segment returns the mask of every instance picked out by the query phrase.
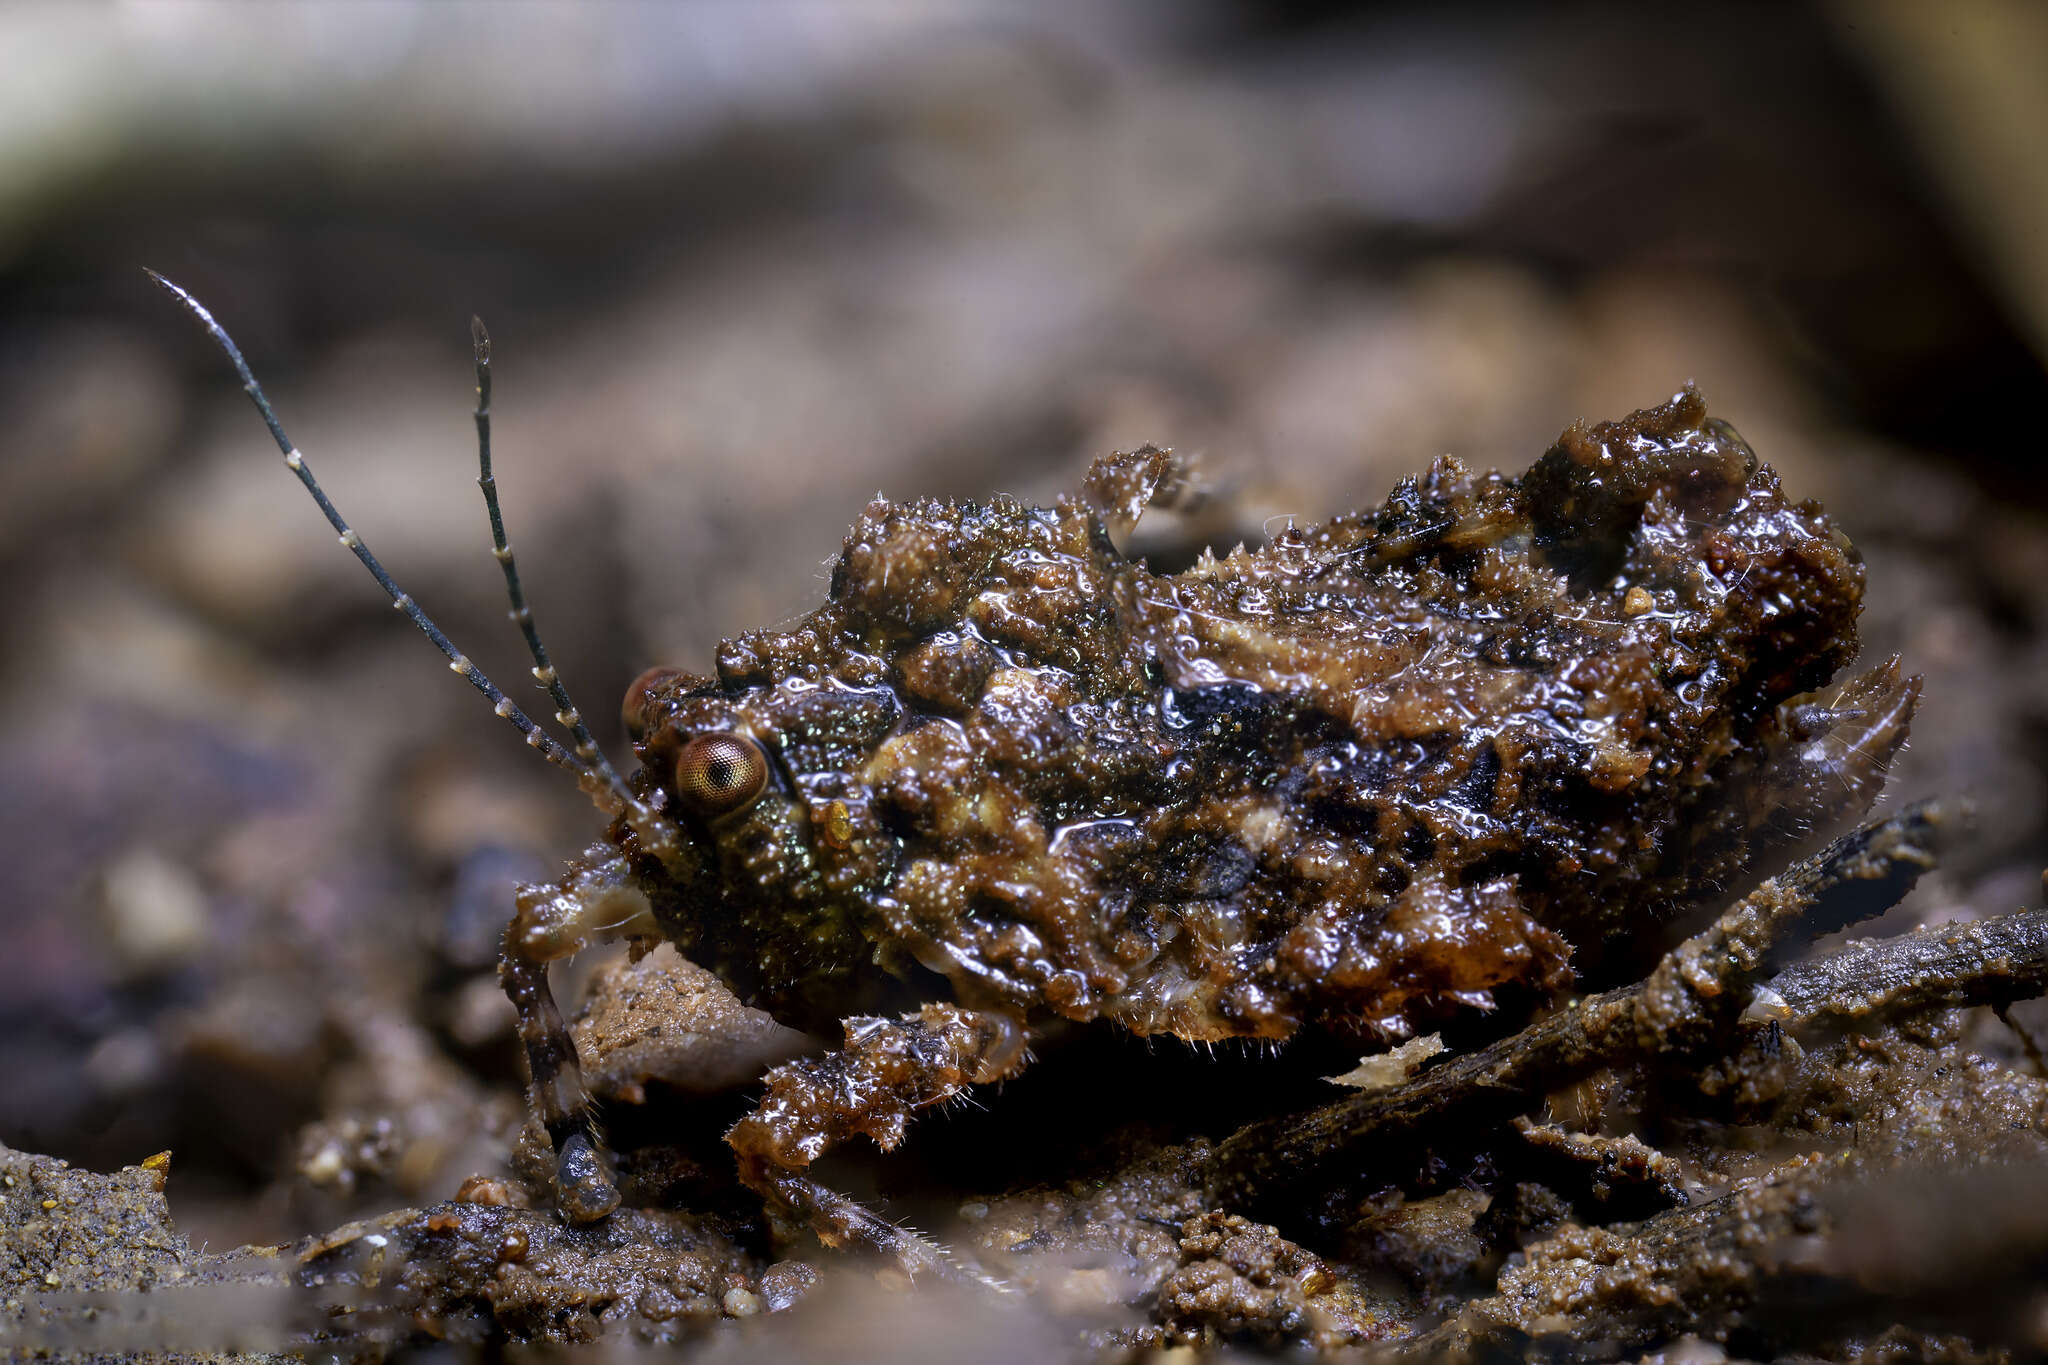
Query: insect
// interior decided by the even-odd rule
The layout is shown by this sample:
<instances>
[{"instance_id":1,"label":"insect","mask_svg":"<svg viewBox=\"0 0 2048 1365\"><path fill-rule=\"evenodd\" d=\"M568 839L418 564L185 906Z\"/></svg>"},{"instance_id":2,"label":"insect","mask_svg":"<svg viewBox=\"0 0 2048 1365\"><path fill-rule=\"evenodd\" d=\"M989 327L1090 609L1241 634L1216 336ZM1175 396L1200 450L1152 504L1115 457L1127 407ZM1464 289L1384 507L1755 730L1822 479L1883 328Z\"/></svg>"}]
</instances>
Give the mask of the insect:
<instances>
[{"instance_id":1,"label":"insect","mask_svg":"<svg viewBox=\"0 0 2048 1365\"><path fill-rule=\"evenodd\" d=\"M321 490L226 331L189 294L158 277L224 349L291 469L386 593L532 746L577 777L609 823L555 882L523 888L505 935L501 979L517 1011L534 1106L557 1152L557 1205L573 1221L601 1220L620 1202L546 970L598 937L674 943L753 1003L803 1030L843 1030L843 1048L774 1068L757 1107L728 1133L744 1183L831 1245L862 1244L926 1266L918 1241L810 1176L816 1158L855 1136L892 1148L915 1113L1024 1068L1033 1037L1055 1021L1104 1022L1143 1035L1281 1041L1314 1029L1370 1049L1490 1009L1524 1016L1574 986L1622 980L1764 853L1869 805L1910 720L1919 685L1889 660L1821 692L1854 654L1864 574L1854 549L1817 505L1790 503L1774 475L1692 390L1617 422L1574 426L1521 477L1475 473L1445 457L1378 506L1162 574L1117 548L1147 509L1187 498L1191 473L1169 452L1150 447L1097 460L1079 489L1046 508L1010 500L873 502L848 533L824 604L792 626L726 641L708 674L653 668L630 685L622 710L640 767L625 779L607 762L560 680L527 608L490 475L490 342L475 327L480 481L512 608L570 744L554 739L465 658L381 566Z\"/></svg>"}]
</instances>

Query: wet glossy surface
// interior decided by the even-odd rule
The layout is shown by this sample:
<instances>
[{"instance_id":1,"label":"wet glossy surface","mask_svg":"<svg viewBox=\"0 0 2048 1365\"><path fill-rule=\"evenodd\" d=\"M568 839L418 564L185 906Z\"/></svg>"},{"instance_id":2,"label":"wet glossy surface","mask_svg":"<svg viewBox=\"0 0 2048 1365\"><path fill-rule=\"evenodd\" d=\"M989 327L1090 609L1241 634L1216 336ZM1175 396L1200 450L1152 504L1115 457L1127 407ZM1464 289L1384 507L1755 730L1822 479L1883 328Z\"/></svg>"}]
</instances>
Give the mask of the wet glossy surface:
<instances>
[{"instance_id":1,"label":"wet glossy surface","mask_svg":"<svg viewBox=\"0 0 2048 1365\"><path fill-rule=\"evenodd\" d=\"M688 834L671 856L634 863L665 935L782 1020L825 1031L841 1016L944 997L1018 1018L1112 1019L1140 1033L1280 1039L1311 1025L1376 1045L1467 1011L1534 1002L1626 969L1754 854L1867 802L1909 716L1915 685L1884 664L1837 694L1807 696L1854 656L1863 577L1857 554L1818 506L1792 503L1741 441L1690 392L1619 422L1574 427L1521 478L1472 473L1450 458L1396 487L1385 504L1164 576L1115 548L1147 504L1177 495L1184 471L1150 448L1097 462L1081 492L1044 509L1009 501L872 503L849 534L825 605L789 627L728 641L711 679L657 669L636 682L626 707L643 767L638 783ZM767 783L751 805L707 819L673 791L678 756L721 732L751 736L769 757Z\"/></svg>"}]
</instances>

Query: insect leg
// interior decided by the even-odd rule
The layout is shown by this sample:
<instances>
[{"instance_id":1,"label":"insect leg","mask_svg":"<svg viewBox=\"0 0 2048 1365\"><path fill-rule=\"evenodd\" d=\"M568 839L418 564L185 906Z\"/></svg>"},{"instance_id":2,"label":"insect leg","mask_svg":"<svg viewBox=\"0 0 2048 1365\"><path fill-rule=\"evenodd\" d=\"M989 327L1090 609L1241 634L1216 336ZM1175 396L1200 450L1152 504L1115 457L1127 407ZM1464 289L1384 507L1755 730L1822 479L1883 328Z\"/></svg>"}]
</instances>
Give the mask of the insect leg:
<instances>
[{"instance_id":1,"label":"insect leg","mask_svg":"<svg viewBox=\"0 0 2048 1365\"><path fill-rule=\"evenodd\" d=\"M981 1279L978 1274L954 1259L946 1247L916 1232L885 1219L849 1197L832 1190L806 1174L771 1167L750 1176L742 1166L742 1178L766 1200L808 1225L823 1244L833 1248L857 1247L889 1258L914 1280L930 1277L944 1279Z\"/></svg>"},{"instance_id":2,"label":"insect leg","mask_svg":"<svg viewBox=\"0 0 2048 1365\"><path fill-rule=\"evenodd\" d=\"M607 1216L621 1201L596 1124L576 1049L551 992L548 964L573 955L592 938L654 933L655 928L646 898L633 883L625 860L607 844L598 844L573 864L561 881L521 887L515 915L507 927L500 965L500 981L517 1014L517 1031L528 1066L533 1110L543 1123L557 1158L556 1191L559 1207L573 1222L590 1222Z\"/></svg>"},{"instance_id":3,"label":"insect leg","mask_svg":"<svg viewBox=\"0 0 2048 1365\"><path fill-rule=\"evenodd\" d=\"M757 1108L729 1131L727 1139L738 1155L741 1180L773 1206L802 1220L827 1246L859 1245L892 1257L911 1275L961 1273L942 1249L821 1185L803 1170L837 1143L856 1136L870 1137L886 1152L899 1144L913 1112L946 1101L971 1086L1005 1078L1021 1070L1027 1059L1023 1027L1007 1015L936 1003L900 1019L856 1018L845 1021L846 1043L841 1052L790 1062L767 1073L767 1091Z\"/></svg>"},{"instance_id":4,"label":"insect leg","mask_svg":"<svg viewBox=\"0 0 2048 1365\"><path fill-rule=\"evenodd\" d=\"M595 1130L588 1091L583 1082L575 1047L553 998L545 962L521 958L508 948L500 963L500 981L517 1014L517 1030L528 1065L534 1109L543 1122L556 1155L556 1196L563 1213L573 1222L591 1222L607 1216L621 1201Z\"/></svg>"}]
</instances>

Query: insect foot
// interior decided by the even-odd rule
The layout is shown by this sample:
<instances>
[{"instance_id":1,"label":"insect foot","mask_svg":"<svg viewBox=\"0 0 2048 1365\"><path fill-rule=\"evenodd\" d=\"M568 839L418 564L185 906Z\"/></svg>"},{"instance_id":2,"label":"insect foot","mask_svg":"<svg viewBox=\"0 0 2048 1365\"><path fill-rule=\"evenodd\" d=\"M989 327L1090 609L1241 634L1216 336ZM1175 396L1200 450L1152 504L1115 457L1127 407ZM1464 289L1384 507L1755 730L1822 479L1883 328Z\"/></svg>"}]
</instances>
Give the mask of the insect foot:
<instances>
[{"instance_id":1,"label":"insect foot","mask_svg":"<svg viewBox=\"0 0 2048 1365\"><path fill-rule=\"evenodd\" d=\"M951 1262L921 1241L807 1177L803 1169L846 1138L865 1135L886 1152L900 1143L912 1111L944 1103L971 1085L1003 1080L1021 1070L1025 1061L1024 1031L1016 1021L1000 1013L968 1011L949 1005L930 1005L901 1019L857 1018L846 1020L843 1051L788 1063L768 1072L766 1092L756 1109L732 1128L727 1139L738 1155L741 1180L763 1197L802 1219L827 1246L860 1246L892 1257L913 1273L951 1273Z\"/></svg>"}]
</instances>

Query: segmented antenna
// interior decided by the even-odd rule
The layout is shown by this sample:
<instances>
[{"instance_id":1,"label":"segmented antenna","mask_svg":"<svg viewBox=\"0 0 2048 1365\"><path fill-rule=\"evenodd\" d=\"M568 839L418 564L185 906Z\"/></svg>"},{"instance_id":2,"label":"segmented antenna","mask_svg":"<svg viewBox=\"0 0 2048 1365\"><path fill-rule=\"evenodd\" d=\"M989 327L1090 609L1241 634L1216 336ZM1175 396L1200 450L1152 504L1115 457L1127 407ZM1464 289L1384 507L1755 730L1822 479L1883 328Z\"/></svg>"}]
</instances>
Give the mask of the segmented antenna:
<instances>
[{"instance_id":1,"label":"segmented antenna","mask_svg":"<svg viewBox=\"0 0 2048 1365\"><path fill-rule=\"evenodd\" d=\"M633 804L634 797L608 761L562 683L543 642L523 590L514 555L505 532L491 460L490 400L491 396L491 341L480 317L472 316L472 329L478 400L474 415L478 444L479 476L477 480L486 504L493 540L493 553L502 569L511 606L509 614L521 630L534 663L532 675L547 692L556 707L555 720L573 733L576 755L601 778L623 804Z\"/></svg>"},{"instance_id":2,"label":"segmented antenna","mask_svg":"<svg viewBox=\"0 0 2048 1365\"><path fill-rule=\"evenodd\" d=\"M456 647L408 593L403 592L328 498L301 454L286 435L269 402L238 347L212 314L184 289L150 269L150 277L178 300L203 326L230 361L290 469L308 491L345 546L356 556L391 600L448 660L450 667L486 697L497 714L511 722L529 744L551 762L573 774L608 813L634 804L607 763L599 774L535 723ZM494 535L503 547L493 502ZM485 419L480 410L478 421L481 434ZM579 744L588 733L579 727ZM509 550L504 558L510 574Z\"/></svg>"}]
</instances>

